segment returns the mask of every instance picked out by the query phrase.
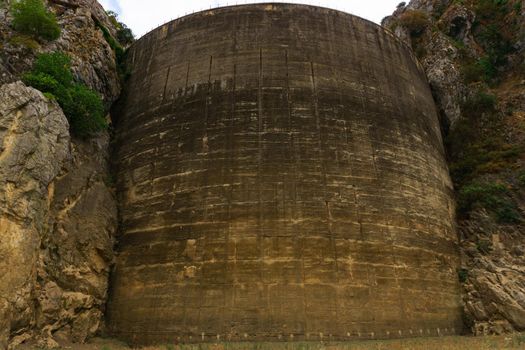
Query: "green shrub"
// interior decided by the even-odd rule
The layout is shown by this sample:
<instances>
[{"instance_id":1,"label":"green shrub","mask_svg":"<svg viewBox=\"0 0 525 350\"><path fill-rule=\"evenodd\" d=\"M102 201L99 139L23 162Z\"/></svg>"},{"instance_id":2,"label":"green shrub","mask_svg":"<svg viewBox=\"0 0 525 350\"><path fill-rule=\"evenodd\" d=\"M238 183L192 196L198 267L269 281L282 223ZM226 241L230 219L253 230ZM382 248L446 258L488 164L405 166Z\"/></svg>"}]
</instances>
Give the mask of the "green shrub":
<instances>
[{"instance_id":1,"label":"green shrub","mask_svg":"<svg viewBox=\"0 0 525 350\"><path fill-rule=\"evenodd\" d=\"M508 10L506 6L507 4L507 0L476 0L475 11L478 16L483 19L492 19L495 15L500 14L505 14Z\"/></svg>"},{"instance_id":2,"label":"green shrub","mask_svg":"<svg viewBox=\"0 0 525 350\"><path fill-rule=\"evenodd\" d=\"M51 93L48 93L46 92L42 94L48 99L54 101L56 101L56 97Z\"/></svg>"},{"instance_id":3,"label":"green shrub","mask_svg":"<svg viewBox=\"0 0 525 350\"><path fill-rule=\"evenodd\" d=\"M462 71L464 75L466 83L468 83L480 81L489 82L496 77L497 73L497 69L490 57L485 56L473 63L464 65Z\"/></svg>"},{"instance_id":4,"label":"green shrub","mask_svg":"<svg viewBox=\"0 0 525 350\"><path fill-rule=\"evenodd\" d=\"M495 215L497 222L502 223L519 223L521 219L517 206L515 204L508 196L509 191L503 184L487 182L473 182L460 189L458 201L458 210L461 215L464 215L473 209L477 205L483 207L487 210Z\"/></svg>"},{"instance_id":5,"label":"green shrub","mask_svg":"<svg viewBox=\"0 0 525 350\"><path fill-rule=\"evenodd\" d=\"M130 45L134 40L134 35L132 31L123 23L118 20L118 14L112 11L107 11L107 14L111 22L117 31L117 39L120 44L126 46Z\"/></svg>"},{"instance_id":6,"label":"green shrub","mask_svg":"<svg viewBox=\"0 0 525 350\"><path fill-rule=\"evenodd\" d=\"M511 41L507 37L502 34L503 30L500 26L502 25L493 23L481 27L476 36L477 40L484 49L487 54L485 58L487 60L496 67L503 66L506 62L506 56L514 51Z\"/></svg>"},{"instance_id":7,"label":"green shrub","mask_svg":"<svg viewBox=\"0 0 525 350\"><path fill-rule=\"evenodd\" d=\"M425 12L417 10L408 10L402 14L399 18L399 23L409 30L410 34L414 36L420 35L426 28L430 23L428 18Z\"/></svg>"},{"instance_id":8,"label":"green shrub","mask_svg":"<svg viewBox=\"0 0 525 350\"><path fill-rule=\"evenodd\" d=\"M123 28L118 30L117 33L117 40L123 45L130 45L135 39L134 40L134 35L131 29L128 28L123 25L124 26Z\"/></svg>"},{"instance_id":9,"label":"green shrub","mask_svg":"<svg viewBox=\"0 0 525 350\"><path fill-rule=\"evenodd\" d=\"M18 46L27 48L34 51L38 49L40 46L38 42L34 40L31 36L25 35L21 34L23 35L14 35L9 39L9 43L15 46Z\"/></svg>"},{"instance_id":10,"label":"green shrub","mask_svg":"<svg viewBox=\"0 0 525 350\"><path fill-rule=\"evenodd\" d=\"M125 50L122 47L113 37L110 33L108 29L99 22L97 22L97 27L101 30L106 41L110 46L115 53L116 54L117 62L118 62L123 58Z\"/></svg>"},{"instance_id":11,"label":"green shrub","mask_svg":"<svg viewBox=\"0 0 525 350\"><path fill-rule=\"evenodd\" d=\"M126 80L129 74L125 63L127 51L115 40L106 27L104 27L101 23L97 22L95 23L102 32L105 39L115 53L118 73L121 80Z\"/></svg>"},{"instance_id":12,"label":"green shrub","mask_svg":"<svg viewBox=\"0 0 525 350\"><path fill-rule=\"evenodd\" d=\"M463 268L461 268L457 270L458 276L458 278L461 283L465 283L467 281L468 277L469 274L467 269Z\"/></svg>"},{"instance_id":13,"label":"green shrub","mask_svg":"<svg viewBox=\"0 0 525 350\"><path fill-rule=\"evenodd\" d=\"M479 136L475 125L469 125L469 121L461 120L454 127L446 138L446 142L450 157L450 161L449 165L452 178L457 187L461 186L477 176L489 173L497 173L509 169L516 166L516 162L522 155L525 149L525 145L507 144L501 135L497 137Z\"/></svg>"},{"instance_id":14,"label":"green shrub","mask_svg":"<svg viewBox=\"0 0 525 350\"><path fill-rule=\"evenodd\" d=\"M48 53L40 54L35 61L33 68L33 72L43 73L53 78L62 85L67 86L71 85L73 82L73 76L71 72L71 58L67 55L61 52L54 52L52 53Z\"/></svg>"},{"instance_id":15,"label":"green shrub","mask_svg":"<svg viewBox=\"0 0 525 350\"><path fill-rule=\"evenodd\" d=\"M479 117L480 114L494 112L497 102L496 96L482 91L478 91L476 94L468 98L462 106L462 110L464 114L475 117Z\"/></svg>"},{"instance_id":16,"label":"green shrub","mask_svg":"<svg viewBox=\"0 0 525 350\"><path fill-rule=\"evenodd\" d=\"M13 17L13 26L18 32L47 40L56 40L60 35L60 28L54 15L46 9L42 0L15 0L11 6L11 13Z\"/></svg>"},{"instance_id":17,"label":"green shrub","mask_svg":"<svg viewBox=\"0 0 525 350\"><path fill-rule=\"evenodd\" d=\"M518 181L520 185L520 186L525 187L525 171L522 171L518 176Z\"/></svg>"},{"instance_id":18,"label":"green shrub","mask_svg":"<svg viewBox=\"0 0 525 350\"><path fill-rule=\"evenodd\" d=\"M514 342L518 344L519 345L525 344L525 334L519 334L514 337Z\"/></svg>"},{"instance_id":19,"label":"green shrub","mask_svg":"<svg viewBox=\"0 0 525 350\"><path fill-rule=\"evenodd\" d=\"M516 14L517 14L521 15L522 5L521 1L518 1L514 4L513 9Z\"/></svg>"},{"instance_id":20,"label":"green shrub","mask_svg":"<svg viewBox=\"0 0 525 350\"><path fill-rule=\"evenodd\" d=\"M495 96L484 91L480 91L469 97L462 107L462 117L453 125L445 139L449 160L449 167L453 181L458 189L480 175L491 173L496 173L519 166L515 162L521 158L525 149L525 145L519 143L509 144L503 132L505 121L496 109L497 101Z\"/></svg>"},{"instance_id":21,"label":"green shrub","mask_svg":"<svg viewBox=\"0 0 525 350\"><path fill-rule=\"evenodd\" d=\"M77 136L83 137L87 137L96 132L107 128L107 124L104 115L104 109L102 101L99 95L85 86L80 84L74 84L68 91L69 97L62 107L70 122L70 126Z\"/></svg>"},{"instance_id":22,"label":"green shrub","mask_svg":"<svg viewBox=\"0 0 525 350\"><path fill-rule=\"evenodd\" d=\"M71 72L69 56L62 53L51 53L49 54L42 54L38 56L34 64L32 71L24 75L23 79L26 84L35 88L41 91L48 96L52 96L60 105L69 121L72 132L77 136L82 137L87 137L108 127L104 117L104 107L101 99L98 94L82 84L74 83L73 76Z\"/></svg>"},{"instance_id":23,"label":"green shrub","mask_svg":"<svg viewBox=\"0 0 525 350\"><path fill-rule=\"evenodd\" d=\"M58 81L57 81L51 76L45 73L39 72L31 72L23 75L23 80L25 84L33 87L41 91L53 94L58 90L60 85Z\"/></svg>"},{"instance_id":24,"label":"green shrub","mask_svg":"<svg viewBox=\"0 0 525 350\"><path fill-rule=\"evenodd\" d=\"M480 240L478 240L476 244L476 247L480 253L485 254L485 255L490 253L492 249L492 242L488 240L482 239Z\"/></svg>"}]
</instances>

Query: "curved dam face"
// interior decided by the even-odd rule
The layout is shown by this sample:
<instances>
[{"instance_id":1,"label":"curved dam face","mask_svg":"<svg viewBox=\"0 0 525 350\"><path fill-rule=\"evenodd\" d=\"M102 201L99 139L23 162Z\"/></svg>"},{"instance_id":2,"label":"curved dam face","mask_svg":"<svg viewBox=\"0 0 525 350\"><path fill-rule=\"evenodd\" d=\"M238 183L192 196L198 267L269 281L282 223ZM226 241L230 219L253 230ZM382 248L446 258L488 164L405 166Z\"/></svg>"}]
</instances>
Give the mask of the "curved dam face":
<instances>
[{"instance_id":1,"label":"curved dam face","mask_svg":"<svg viewBox=\"0 0 525 350\"><path fill-rule=\"evenodd\" d=\"M128 56L132 71L117 127L118 192L121 205L121 234L108 311L108 327L115 336L137 343L193 342L225 340L303 340L407 337L454 334L462 329L457 271L458 261L451 183L446 165L436 110L426 79L409 49L377 25L354 16L323 8L286 4L260 4L221 8L194 14L162 26L135 43Z\"/></svg>"}]
</instances>

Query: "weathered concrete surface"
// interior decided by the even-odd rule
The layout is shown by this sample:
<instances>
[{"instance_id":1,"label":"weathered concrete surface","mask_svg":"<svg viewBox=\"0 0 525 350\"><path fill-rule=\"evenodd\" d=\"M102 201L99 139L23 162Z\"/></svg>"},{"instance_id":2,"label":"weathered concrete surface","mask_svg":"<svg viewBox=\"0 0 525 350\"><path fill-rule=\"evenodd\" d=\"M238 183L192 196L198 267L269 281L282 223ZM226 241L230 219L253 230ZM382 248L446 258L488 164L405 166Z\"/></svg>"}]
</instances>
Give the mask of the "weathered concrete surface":
<instances>
[{"instance_id":1,"label":"weathered concrete surface","mask_svg":"<svg viewBox=\"0 0 525 350\"><path fill-rule=\"evenodd\" d=\"M185 17L158 28L135 44L129 54L132 73L117 127L118 188L122 223L118 259L113 278L108 320L112 334L137 343L214 340L387 338L458 333L461 329L459 289L456 272L458 261L451 184L445 162L435 106L424 74L407 47L375 24L332 10L299 5L259 4L210 10Z\"/></svg>"}]
</instances>

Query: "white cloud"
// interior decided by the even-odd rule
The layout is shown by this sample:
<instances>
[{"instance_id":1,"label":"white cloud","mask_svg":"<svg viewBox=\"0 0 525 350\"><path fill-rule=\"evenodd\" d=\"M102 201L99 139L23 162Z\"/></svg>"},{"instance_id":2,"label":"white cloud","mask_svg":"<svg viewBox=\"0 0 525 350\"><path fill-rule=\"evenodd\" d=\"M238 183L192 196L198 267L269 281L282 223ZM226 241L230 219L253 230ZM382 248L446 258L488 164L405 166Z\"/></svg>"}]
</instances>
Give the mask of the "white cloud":
<instances>
[{"instance_id":1,"label":"white cloud","mask_svg":"<svg viewBox=\"0 0 525 350\"><path fill-rule=\"evenodd\" d=\"M120 20L128 25L138 37L166 22L184 15L206 9L222 6L247 3L266 2L270 2L267 0L259 0L247 1L243 0L223 1L199 0L186 1L172 0L98 0L106 9L115 11L120 14ZM395 10L396 6L401 0L320 0L312 1L304 0L300 1L288 0L287 3L302 3L332 8L354 14L370 20L374 22L379 23L383 17L389 15Z\"/></svg>"}]
</instances>

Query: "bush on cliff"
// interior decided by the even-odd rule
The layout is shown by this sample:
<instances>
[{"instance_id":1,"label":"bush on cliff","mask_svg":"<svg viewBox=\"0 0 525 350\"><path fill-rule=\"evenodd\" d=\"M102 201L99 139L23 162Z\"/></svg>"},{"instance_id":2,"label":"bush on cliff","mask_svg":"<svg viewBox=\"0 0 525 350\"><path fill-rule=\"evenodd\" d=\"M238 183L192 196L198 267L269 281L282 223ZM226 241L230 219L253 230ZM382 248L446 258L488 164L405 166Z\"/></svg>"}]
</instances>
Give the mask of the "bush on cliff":
<instances>
[{"instance_id":1,"label":"bush on cliff","mask_svg":"<svg viewBox=\"0 0 525 350\"><path fill-rule=\"evenodd\" d=\"M62 85L67 86L73 81L73 76L71 72L71 59L68 55L61 52L55 52L48 54L40 54L34 63L33 68L33 72L45 74L54 79Z\"/></svg>"},{"instance_id":2,"label":"bush on cliff","mask_svg":"<svg viewBox=\"0 0 525 350\"><path fill-rule=\"evenodd\" d=\"M75 134L83 137L88 136L96 132L107 128L107 124L104 115L104 107L101 99L99 95L84 85L80 84L75 84L70 88L68 90L68 97L63 107L64 112L70 121L70 125Z\"/></svg>"},{"instance_id":3,"label":"bush on cliff","mask_svg":"<svg viewBox=\"0 0 525 350\"><path fill-rule=\"evenodd\" d=\"M489 83L497 76L497 68L494 64L492 59L488 56L484 56L477 61L464 65L462 71L464 75L466 83L469 83L481 81Z\"/></svg>"},{"instance_id":4,"label":"bush on cliff","mask_svg":"<svg viewBox=\"0 0 525 350\"><path fill-rule=\"evenodd\" d=\"M509 189L504 185L499 183L489 182L474 182L463 187L459 192L458 205L459 213L464 214L469 212L476 206L480 206L493 213L499 223L517 223L521 222L521 217L517 207L513 201L509 197Z\"/></svg>"},{"instance_id":5,"label":"bush on cliff","mask_svg":"<svg viewBox=\"0 0 525 350\"><path fill-rule=\"evenodd\" d=\"M413 36L417 36L421 34L430 23L428 16L423 11L415 10L408 10L402 14L399 18L399 23L409 30L410 34Z\"/></svg>"},{"instance_id":6,"label":"bush on cliff","mask_svg":"<svg viewBox=\"0 0 525 350\"><path fill-rule=\"evenodd\" d=\"M101 30L106 41L110 46L115 53L117 68L118 73L122 81L127 79L128 74L125 63L126 55L126 50L122 47L118 41L114 39L107 28L103 26L100 22L96 21L96 24L100 30Z\"/></svg>"},{"instance_id":7,"label":"bush on cliff","mask_svg":"<svg viewBox=\"0 0 525 350\"><path fill-rule=\"evenodd\" d=\"M87 137L108 127L104 117L104 107L101 99L99 95L84 85L74 82L73 75L71 71L71 58L62 52L40 54L34 64L32 71L24 75L23 79L26 84L40 90L48 96L54 97L62 108L70 124L71 130L76 136L83 137Z\"/></svg>"},{"instance_id":8,"label":"bush on cliff","mask_svg":"<svg viewBox=\"0 0 525 350\"><path fill-rule=\"evenodd\" d=\"M134 35L132 31L128 28L126 24L118 20L118 14L113 11L107 11L107 14L111 22L117 31L117 39L120 44L126 47L133 43L134 39Z\"/></svg>"},{"instance_id":9,"label":"bush on cliff","mask_svg":"<svg viewBox=\"0 0 525 350\"><path fill-rule=\"evenodd\" d=\"M56 40L60 35L60 28L58 25L55 15L47 10L42 0L15 0L11 6L11 13L13 17L13 25L14 29L21 33L30 35L36 38L41 38L47 40Z\"/></svg>"}]
</instances>

